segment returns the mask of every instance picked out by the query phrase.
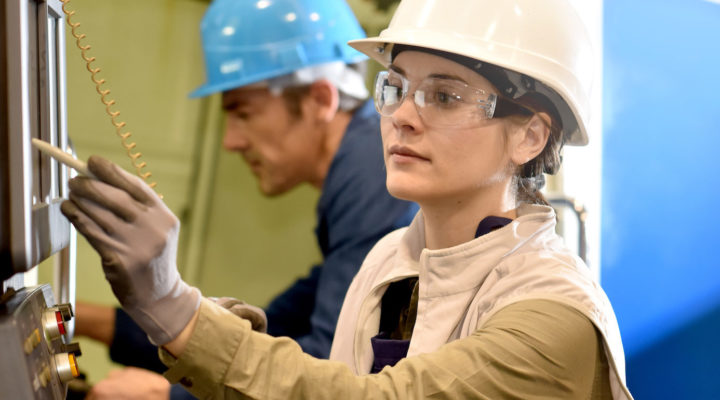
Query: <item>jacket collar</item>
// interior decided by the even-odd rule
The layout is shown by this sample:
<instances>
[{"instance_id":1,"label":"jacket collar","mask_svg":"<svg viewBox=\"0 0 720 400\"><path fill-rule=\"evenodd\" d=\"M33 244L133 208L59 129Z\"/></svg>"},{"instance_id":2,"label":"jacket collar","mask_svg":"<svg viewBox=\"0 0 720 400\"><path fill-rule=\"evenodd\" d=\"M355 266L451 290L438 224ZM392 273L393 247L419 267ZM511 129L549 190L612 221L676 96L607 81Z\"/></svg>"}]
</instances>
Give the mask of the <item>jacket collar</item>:
<instances>
[{"instance_id":1,"label":"jacket collar","mask_svg":"<svg viewBox=\"0 0 720 400\"><path fill-rule=\"evenodd\" d=\"M554 210L549 206L522 204L517 211L518 217L503 227L464 243L449 248L432 250L425 248L424 220L422 211L419 211L400 241L394 267L382 281L389 282L414 273L420 277L420 297L446 296L476 288L501 261L535 236L549 232L554 233L556 216ZM475 260L483 260L480 263L471 262Z\"/></svg>"}]
</instances>

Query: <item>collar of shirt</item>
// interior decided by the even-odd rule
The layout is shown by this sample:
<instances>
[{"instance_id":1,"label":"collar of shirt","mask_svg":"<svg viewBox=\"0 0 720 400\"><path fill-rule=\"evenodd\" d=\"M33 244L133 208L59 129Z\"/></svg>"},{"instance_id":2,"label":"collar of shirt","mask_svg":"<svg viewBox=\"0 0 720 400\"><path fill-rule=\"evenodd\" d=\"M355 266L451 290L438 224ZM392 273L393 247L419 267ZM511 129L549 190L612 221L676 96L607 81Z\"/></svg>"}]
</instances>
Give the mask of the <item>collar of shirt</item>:
<instances>
[{"instance_id":1,"label":"collar of shirt","mask_svg":"<svg viewBox=\"0 0 720 400\"><path fill-rule=\"evenodd\" d=\"M481 236L503 227L512 222L512 219L502 217L492 216L488 216L479 223L475 235L475 239Z\"/></svg>"}]
</instances>

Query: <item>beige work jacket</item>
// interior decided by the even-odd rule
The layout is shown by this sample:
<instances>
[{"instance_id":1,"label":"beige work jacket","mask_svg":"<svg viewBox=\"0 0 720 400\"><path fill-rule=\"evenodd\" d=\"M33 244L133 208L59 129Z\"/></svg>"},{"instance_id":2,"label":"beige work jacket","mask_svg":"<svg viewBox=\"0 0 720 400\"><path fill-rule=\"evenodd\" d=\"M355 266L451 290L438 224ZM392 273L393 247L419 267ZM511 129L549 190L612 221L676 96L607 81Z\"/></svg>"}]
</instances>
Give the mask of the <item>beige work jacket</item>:
<instances>
[{"instance_id":1,"label":"beige work jacket","mask_svg":"<svg viewBox=\"0 0 720 400\"><path fill-rule=\"evenodd\" d=\"M179 360L161 350L161 358L170 368L165 375L172 382L180 382L199 398L258 399L415 399L580 398L632 399L624 384L624 359L617 324L607 298L585 269L581 261L568 252L554 232L555 216L550 207L522 206L517 219L504 228L450 249L431 251L424 249L421 213L409 227L386 236L369 255L351 287L342 310L330 360L319 360L303 353L294 341L253 332L248 322L203 299L195 329ZM366 375L372 362L369 338L377 334L380 300L389 282L411 276L419 276L420 300L408 358L378 374ZM612 394L602 391L607 385Z\"/></svg>"},{"instance_id":2,"label":"beige work jacket","mask_svg":"<svg viewBox=\"0 0 720 400\"><path fill-rule=\"evenodd\" d=\"M592 277L587 266L567 249L562 240L555 232L556 216L552 208L539 205L522 205L518 210L518 217L505 227L454 247L438 250L425 249L424 225L421 211L410 226L387 235L371 251L350 287L339 318L330 358L345 362L357 374L367 374L372 367L373 355L370 339L378 333L382 296L390 283L414 276L419 277L419 296L415 326L410 342L408 357L436 351L444 344L469 336L482 327L499 311L511 304L534 300L550 300L573 308L589 319L601 333L607 358L611 367L610 375L612 392L615 399L631 399L625 383L625 360L617 321L607 296Z\"/></svg>"}]
</instances>

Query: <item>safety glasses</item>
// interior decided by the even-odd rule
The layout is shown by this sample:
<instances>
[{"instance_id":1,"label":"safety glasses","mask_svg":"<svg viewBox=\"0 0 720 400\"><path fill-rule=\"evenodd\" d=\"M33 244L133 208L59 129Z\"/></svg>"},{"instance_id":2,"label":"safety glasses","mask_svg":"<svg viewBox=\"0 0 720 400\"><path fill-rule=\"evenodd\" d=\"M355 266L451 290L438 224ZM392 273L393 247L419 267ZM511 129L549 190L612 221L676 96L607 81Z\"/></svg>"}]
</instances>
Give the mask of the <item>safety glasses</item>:
<instances>
[{"instance_id":1,"label":"safety glasses","mask_svg":"<svg viewBox=\"0 0 720 400\"><path fill-rule=\"evenodd\" d=\"M388 117L398 110L408 96L412 96L416 108L424 123L437 127L451 127L462 128L476 126L494 117L505 116L518 112L523 114L532 113L530 110L511 101L497 96L482 89L475 88L455 79L442 77L427 77L418 83L413 92L409 94L413 82L409 81L406 77L396 71L380 71L376 77L374 98L377 111L382 115ZM502 108L502 115L498 115L498 107Z\"/></svg>"}]
</instances>

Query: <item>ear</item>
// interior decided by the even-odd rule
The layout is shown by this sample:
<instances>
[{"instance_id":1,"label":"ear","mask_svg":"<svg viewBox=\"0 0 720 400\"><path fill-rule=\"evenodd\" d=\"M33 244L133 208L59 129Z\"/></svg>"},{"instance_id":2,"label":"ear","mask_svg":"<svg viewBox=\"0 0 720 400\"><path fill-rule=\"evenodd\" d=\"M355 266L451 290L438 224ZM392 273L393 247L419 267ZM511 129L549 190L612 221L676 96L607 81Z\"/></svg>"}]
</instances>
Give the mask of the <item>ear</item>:
<instances>
[{"instance_id":1,"label":"ear","mask_svg":"<svg viewBox=\"0 0 720 400\"><path fill-rule=\"evenodd\" d=\"M311 101L311 115L323 122L330 122L335 116L338 110L339 100L339 94L336 86L326 80L322 79L311 84L309 98Z\"/></svg>"},{"instance_id":2,"label":"ear","mask_svg":"<svg viewBox=\"0 0 720 400\"><path fill-rule=\"evenodd\" d=\"M549 137L551 120L548 114L540 112L533 115L529 121L519 128L513 141L513 147L511 150L511 157L514 163L519 166L525 164L539 155L544 149Z\"/></svg>"}]
</instances>

